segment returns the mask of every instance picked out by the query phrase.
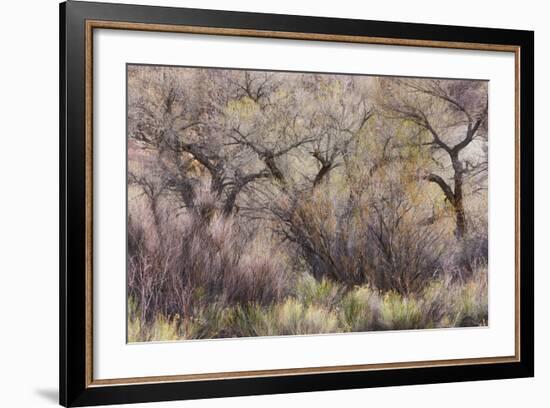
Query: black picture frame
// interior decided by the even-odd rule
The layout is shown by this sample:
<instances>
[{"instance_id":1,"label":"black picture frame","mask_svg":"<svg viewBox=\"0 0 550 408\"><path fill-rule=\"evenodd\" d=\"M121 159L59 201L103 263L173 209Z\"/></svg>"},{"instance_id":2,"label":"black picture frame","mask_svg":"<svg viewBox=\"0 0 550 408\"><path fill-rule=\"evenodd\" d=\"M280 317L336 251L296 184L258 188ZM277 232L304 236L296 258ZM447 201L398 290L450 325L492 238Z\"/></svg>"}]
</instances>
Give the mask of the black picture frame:
<instances>
[{"instance_id":1,"label":"black picture frame","mask_svg":"<svg viewBox=\"0 0 550 408\"><path fill-rule=\"evenodd\" d=\"M60 5L60 259L60 403L65 406L78 406L128 403L330 390L527 377L534 376L534 57L534 32L528 31L373 21L159 7L68 1ZM518 290L519 325L518 329L520 358L516 361L487 364L472 364L424 366L375 370L315 373L278 376L274 375L241 378L128 384L105 384L95 387L87 378L88 343L87 308L90 301L86 278L86 207L88 199L86 189L86 22L91 20L264 31L378 38L494 45L518 47L520 69L518 78L519 106L519 130L522 142L517 152L516 165L520 170L519 186L515 194L521 198L517 236L521 252L516 265L519 269Z\"/></svg>"}]
</instances>

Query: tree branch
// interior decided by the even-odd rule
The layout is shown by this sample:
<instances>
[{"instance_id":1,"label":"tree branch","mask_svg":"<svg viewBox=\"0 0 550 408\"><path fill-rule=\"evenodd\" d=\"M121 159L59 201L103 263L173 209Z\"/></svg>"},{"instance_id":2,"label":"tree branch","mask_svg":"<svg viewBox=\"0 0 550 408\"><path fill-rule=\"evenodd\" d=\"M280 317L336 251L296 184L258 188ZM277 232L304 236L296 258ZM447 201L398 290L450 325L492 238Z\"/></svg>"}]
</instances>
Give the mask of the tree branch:
<instances>
[{"instance_id":1,"label":"tree branch","mask_svg":"<svg viewBox=\"0 0 550 408\"><path fill-rule=\"evenodd\" d=\"M454 203L455 199L455 196L450 186L439 176L435 174L431 173L424 177L424 179L428 180L428 181L436 183L442 190L445 196L450 203Z\"/></svg>"},{"instance_id":2,"label":"tree branch","mask_svg":"<svg viewBox=\"0 0 550 408\"><path fill-rule=\"evenodd\" d=\"M480 126L486 118L488 109L487 103L484 110L473 125L469 124L466 136L463 140L453 147L453 151L457 153L467 146L473 139L476 133Z\"/></svg>"}]
</instances>

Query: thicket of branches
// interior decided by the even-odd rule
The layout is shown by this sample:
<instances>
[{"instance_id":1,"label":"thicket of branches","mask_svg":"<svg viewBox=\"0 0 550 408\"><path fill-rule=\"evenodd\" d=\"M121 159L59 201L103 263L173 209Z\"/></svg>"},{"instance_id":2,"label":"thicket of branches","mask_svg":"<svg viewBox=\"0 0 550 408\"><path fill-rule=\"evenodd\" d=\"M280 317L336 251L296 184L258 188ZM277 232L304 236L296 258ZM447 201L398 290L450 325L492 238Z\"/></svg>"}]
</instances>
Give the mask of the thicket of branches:
<instances>
[{"instance_id":1,"label":"thicket of branches","mask_svg":"<svg viewBox=\"0 0 550 408\"><path fill-rule=\"evenodd\" d=\"M335 285L342 299L361 286L380 294L393 293L403 300L421 298L435 282L445 282L446 288L479 280L487 260L487 82L480 81L417 79L143 66L128 66L128 182L129 186L128 245L128 294L132 306L129 318L141 322L137 339L144 339L160 316L187 336L216 337L253 334L235 329L235 315L219 330L188 334L200 319L218 321L227 307L249 318L255 306L267 311L298 297L295 289L311 278L316 286ZM479 312L472 324L485 324L487 315ZM342 330L342 324L335 324L333 331Z\"/></svg>"}]
</instances>

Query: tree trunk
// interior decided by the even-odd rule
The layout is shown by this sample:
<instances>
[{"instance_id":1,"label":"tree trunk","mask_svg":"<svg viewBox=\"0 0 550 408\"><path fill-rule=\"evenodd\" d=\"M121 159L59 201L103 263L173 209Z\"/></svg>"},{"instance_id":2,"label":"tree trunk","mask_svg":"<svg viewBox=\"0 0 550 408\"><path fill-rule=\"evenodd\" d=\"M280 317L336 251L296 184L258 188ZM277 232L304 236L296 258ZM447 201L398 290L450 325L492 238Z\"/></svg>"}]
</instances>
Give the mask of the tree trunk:
<instances>
[{"instance_id":1,"label":"tree trunk","mask_svg":"<svg viewBox=\"0 0 550 408\"><path fill-rule=\"evenodd\" d=\"M331 163L327 165L323 165L321 168L318 172L314 180L313 185L314 188L318 186L325 177L326 176L327 176L329 172L332 168L332 163Z\"/></svg>"},{"instance_id":2,"label":"tree trunk","mask_svg":"<svg viewBox=\"0 0 550 408\"><path fill-rule=\"evenodd\" d=\"M458 158L458 154L453 154L451 158L454 171L454 197L453 204L456 220L456 224L455 235L458 240L460 240L466 235L466 221L463 200L463 169L462 164Z\"/></svg>"},{"instance_id":3,"label":"tree trunk","mask_svg":"<svg viewBox=\"0 0 550 408\"><path fill-rule=\"evenodd\" d=\"M462 197L459 202L458 200L454 207L456 218L456 225L455 234L457 239L462 239L466 233L466 223L464 210L463 206Z\"/></svg>"},{"instance_id":4,"label":"tree trunk","mask_svg":"<svg viewBox=\"0 0 550 408\"><path fill-rule=\"evenodd\" d=\"M458 157L458 153L451 153L451 159L454 172L454 190L447 184L443 178L435 174L429 174L424 178L437 184L442 190L446 198L452 204L455 214L455 235L458 240L460 240L465 236L467 229L463 198L463 167Z\"/></svg>"},{"instance_id":5,"label":"tree trunk","mask_svg":"<svg viewBox=\"0 0 550 408\"><path fill-rule=\"evenodd\" d=\"M223 214L225 217L229 217L232 213L234 208L237 196L240 190L240 188L233 188L228 194L228 195L224 203L223 210Z\"/></svg>"}]
</instances>

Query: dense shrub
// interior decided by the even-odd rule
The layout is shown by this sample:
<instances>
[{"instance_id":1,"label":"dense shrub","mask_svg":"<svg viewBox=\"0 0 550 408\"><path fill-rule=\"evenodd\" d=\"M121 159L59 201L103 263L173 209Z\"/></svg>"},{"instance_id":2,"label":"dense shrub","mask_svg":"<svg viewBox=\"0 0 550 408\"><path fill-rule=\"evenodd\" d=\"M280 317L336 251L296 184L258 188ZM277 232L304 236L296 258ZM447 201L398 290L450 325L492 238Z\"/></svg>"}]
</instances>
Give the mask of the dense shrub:
<instances>
[{"instance_id":1,"label":"dense shrub","mask_svg":"<svg viewBox=\"0 0 550 408\"><path fill-rule=\"evenodd\" d=\"M169 317L180 316L182 325L187 325L191 319L204 311L205 306L216 302L222 305L243 304L254 302L263 305L270 304L283 296L289 288L289 277L279 258L270 256L271 251L264 248L268 243L259 240L254 236L248 237L240 233L232 218L213 215L209 220L193 213L184 215L178 218L168 216L166 211L161 216L148 217L146 213L138 214L134 211L128 225L128 294L137 304L135 314L142 322L149 323L154 321L159 314ZM147 245L143 237L155 230L158 238L154 244ZM160 220L156 226L152 219Z\"/></svg>"},{"instance_id":2,"label":"dense shrub","mask_svg":"<svg viewBox=\"0 0 550 408\"><path fill-rule=\"evenodd\" d=\"M304 199L292 205L282 204L278 212L283 223L282 229L285 236L295 243L299 253L306 263L311 274L319 281L329 279L349 286L367 284L385 291L392 290L402 294L418 292L430 281L441 273L443 256L452 244L449 240L450 234L438 226L423 222L425 216L420 207L396 186L384 186L379 192L367 190L363 197L350 198L345 204L337 202L328 192L316 191L313 197Z\"/></svg>"}]
</instances>

